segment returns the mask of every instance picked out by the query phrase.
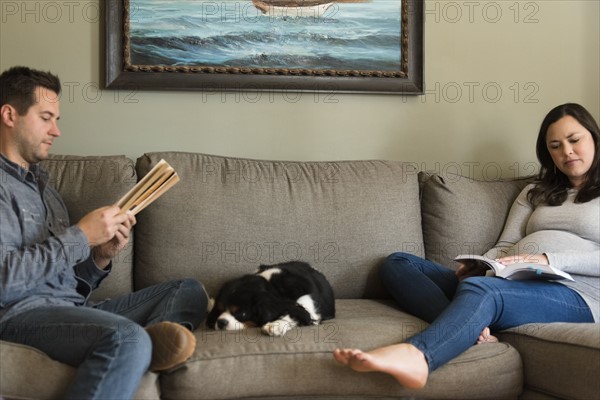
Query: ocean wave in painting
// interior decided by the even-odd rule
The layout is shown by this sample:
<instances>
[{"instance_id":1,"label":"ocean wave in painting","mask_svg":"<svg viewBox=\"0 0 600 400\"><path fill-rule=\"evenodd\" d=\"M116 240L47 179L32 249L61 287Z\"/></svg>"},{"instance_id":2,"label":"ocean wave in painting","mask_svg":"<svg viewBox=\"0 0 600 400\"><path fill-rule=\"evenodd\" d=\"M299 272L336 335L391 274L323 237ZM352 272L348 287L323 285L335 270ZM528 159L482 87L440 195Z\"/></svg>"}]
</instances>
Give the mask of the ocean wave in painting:
<instances>
[{"instance_id":1,"label":"ocean wave in painting","mask_svg":"<svg viewBox=\"0 0 600 400\"><path fill-rule=\"evenodd\" d=\"M400 0L376 0L365 3L335 3L320 17L277 17L264 15L253 6L251 1L230 1L211 2L195 0L131 0L131 60L133 64L144 65L230 66L268 68L346 69L373 70L400 70Z\"/></svg>"}]
</instances>

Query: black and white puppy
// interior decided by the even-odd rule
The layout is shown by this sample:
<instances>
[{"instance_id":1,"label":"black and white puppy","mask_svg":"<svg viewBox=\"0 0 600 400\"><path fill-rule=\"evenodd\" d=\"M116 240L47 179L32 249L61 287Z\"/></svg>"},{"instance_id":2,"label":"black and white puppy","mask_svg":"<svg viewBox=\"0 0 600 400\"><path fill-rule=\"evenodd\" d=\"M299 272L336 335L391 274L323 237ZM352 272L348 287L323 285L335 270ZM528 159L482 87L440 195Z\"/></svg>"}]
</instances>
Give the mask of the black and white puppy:
<instances>
[{"instance_id":1,"label":"black and white puppy","mask_svg":"<svg viewBox=\"0 0 600 400\"><path fill-rule=\"evenodd\" d=\"M260 327L264 333L273 336L281 336L296 326L318 325L321 321L335 318L335 307L333 289L323 274L304 262L293 261L274 265L261 265L257 272L233 279L224 284L216 297L214 305L207 318L207 326L219 330L238 330L251 327Z\"/></svg>"}]
</instances>

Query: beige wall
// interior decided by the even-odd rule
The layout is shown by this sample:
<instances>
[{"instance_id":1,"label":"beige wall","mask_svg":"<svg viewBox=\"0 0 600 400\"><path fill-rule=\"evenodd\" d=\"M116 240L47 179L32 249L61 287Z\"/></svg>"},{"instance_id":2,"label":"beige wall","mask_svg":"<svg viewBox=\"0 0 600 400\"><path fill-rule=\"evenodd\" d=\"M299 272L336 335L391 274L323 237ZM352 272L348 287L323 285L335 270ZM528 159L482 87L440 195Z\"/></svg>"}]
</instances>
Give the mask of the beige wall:
<instances>
[{"instance_id":1,"label":"beige wall","mask_svg":"<svg viewBox=\"0 0 600 400\"><path fill-rule=\"evenodd\" d=\"M571 101L585 105L598 120L600 116L600 0L476 1L426 1L425 60L426 95L414 97L384 95L283 93L115 92L102 89L103 53L102 20L97 15L102 0L56 1L22 1L0 0L0 70L20 64L53 71L62 78L65 90L61 102L63 137L56 143L53 152L65 154L125 154L134 158L147 151L175 150L269 159L326 160L383 158L416 162L422 168L461 172L467 176L484 177L524 175L536 171L534 144L540 122L548 110L558 104Z\"/></svg>"}]
</instances>

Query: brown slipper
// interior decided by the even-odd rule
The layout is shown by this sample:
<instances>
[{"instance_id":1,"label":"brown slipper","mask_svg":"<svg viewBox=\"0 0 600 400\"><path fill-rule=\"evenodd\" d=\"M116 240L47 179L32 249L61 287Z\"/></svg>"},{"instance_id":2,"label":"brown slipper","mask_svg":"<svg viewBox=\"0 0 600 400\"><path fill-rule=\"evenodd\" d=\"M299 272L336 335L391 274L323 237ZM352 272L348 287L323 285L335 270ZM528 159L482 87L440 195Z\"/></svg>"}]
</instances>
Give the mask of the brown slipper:
<instances>
[{"instance_id":1,"label":"brown slipper","mask_svg":"<svg viewBox=\"0 0 600 400\"><path fill-rule=\"evenodd\" d=\"M185 327L176 323L166 321L151 325L145 328L151 339L153 347L152 354L152 360L149 369L153 372L159 372L167 370L181 364L191 357L195 349L196 343L195 336Z\"/></svg>"}]
</instances>

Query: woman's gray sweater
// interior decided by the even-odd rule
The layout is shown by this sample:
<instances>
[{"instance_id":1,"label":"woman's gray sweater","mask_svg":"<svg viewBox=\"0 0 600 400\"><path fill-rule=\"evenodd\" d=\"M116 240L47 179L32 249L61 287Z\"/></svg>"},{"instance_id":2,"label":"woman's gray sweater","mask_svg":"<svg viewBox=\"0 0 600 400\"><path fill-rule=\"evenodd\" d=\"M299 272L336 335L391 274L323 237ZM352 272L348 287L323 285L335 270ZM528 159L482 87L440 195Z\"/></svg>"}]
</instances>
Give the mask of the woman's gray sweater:
<instances>
[{"instance_id":1,"label":"woman's gray sweater","mask_svg":"<svg viewBox=\"0 0 600 400\"><path fill-rule=\"evenodd\" d=\"M514 202L502 233L496 247L486 253L486 257L493 258L522 254L546 254L551 265L572 275L574 282L566 281L558 281L579 293L589 306L595 321L600 321L600 196L585 203L573 203L578 191L570 189L568 199L559 206L540 205L535 208L527 199L527 194L534 185L527 185Z\"/></svg>"}]
</instances>

